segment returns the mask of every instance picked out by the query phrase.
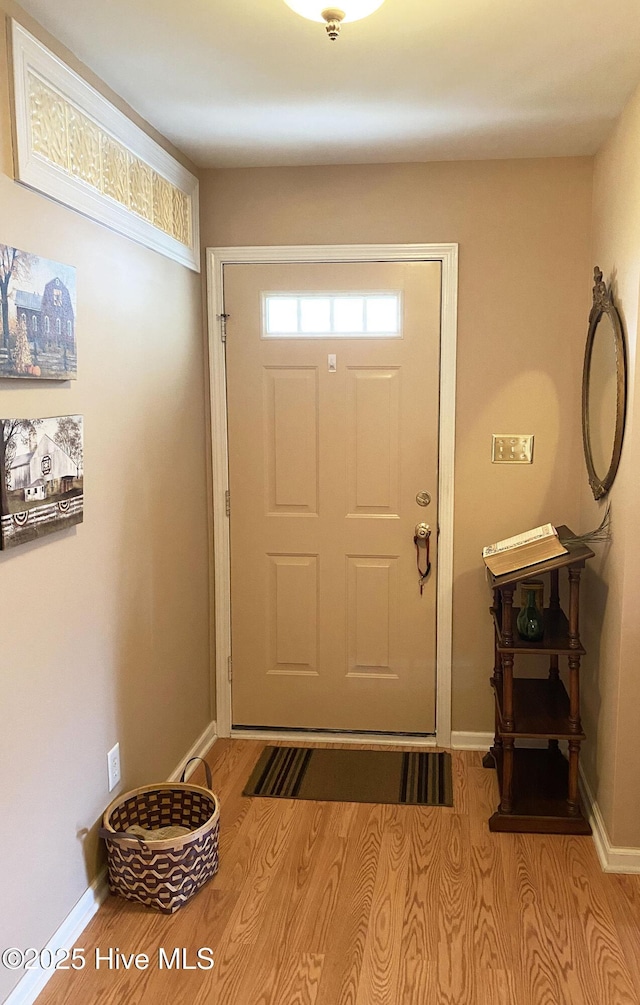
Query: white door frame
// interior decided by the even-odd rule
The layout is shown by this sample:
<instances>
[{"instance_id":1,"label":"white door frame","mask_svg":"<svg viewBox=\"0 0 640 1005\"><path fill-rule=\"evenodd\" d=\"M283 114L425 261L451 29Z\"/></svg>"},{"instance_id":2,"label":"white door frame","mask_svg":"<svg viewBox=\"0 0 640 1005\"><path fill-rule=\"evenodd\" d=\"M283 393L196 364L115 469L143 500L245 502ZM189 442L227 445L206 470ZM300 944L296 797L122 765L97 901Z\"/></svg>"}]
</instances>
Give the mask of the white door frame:
<instances>
[{"instance_id":1,"label":"white door frame","mask_svg":"<svg viewBox=\"0 0 640 1005\"><path fill-rule=\"evenodd\" d=\"M229 467L227 425L226 365L221 317L224 313L223 266L229 264L245 264L436 261L442 264L440 402L438 488L438 520L440 529L438 542L436 620L436 736L423 738L340 734L340 740L388 743L409 742L422 746L451 746L451 730L453 539L458 266L458 244L408 244L404 245L364 245L241 247L207 249L208 309L212 466L213 543L213 643L215 647L215 671L212 683L216 696L217 736L252 735L245 730L234 731L231 725L231 685L230 676L231 632L229 520L226 515ZM262 738L321 739L323 735L310 731L278 733L265 730L255 734Z\"/></svg>"}]
</instances>

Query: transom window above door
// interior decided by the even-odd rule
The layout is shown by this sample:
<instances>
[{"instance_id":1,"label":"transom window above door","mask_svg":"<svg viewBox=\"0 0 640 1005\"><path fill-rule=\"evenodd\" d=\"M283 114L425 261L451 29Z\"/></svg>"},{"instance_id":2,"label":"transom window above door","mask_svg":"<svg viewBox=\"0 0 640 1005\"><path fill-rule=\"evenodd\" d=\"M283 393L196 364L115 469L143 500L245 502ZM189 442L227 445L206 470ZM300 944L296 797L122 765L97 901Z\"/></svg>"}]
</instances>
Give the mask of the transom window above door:
<instances>
[{"instance_id":1,"label":"transom window above door","mask_svg":"<svg viewBox=\"0 0 640 1005\"><path fill-rule=\"evenodd\" d=\"M360 293L302 293L296 294L262 293L263 338L325 338L329 337L396 338L402 337L402 298L400 292Z\"/></svg>"}]
</instances>

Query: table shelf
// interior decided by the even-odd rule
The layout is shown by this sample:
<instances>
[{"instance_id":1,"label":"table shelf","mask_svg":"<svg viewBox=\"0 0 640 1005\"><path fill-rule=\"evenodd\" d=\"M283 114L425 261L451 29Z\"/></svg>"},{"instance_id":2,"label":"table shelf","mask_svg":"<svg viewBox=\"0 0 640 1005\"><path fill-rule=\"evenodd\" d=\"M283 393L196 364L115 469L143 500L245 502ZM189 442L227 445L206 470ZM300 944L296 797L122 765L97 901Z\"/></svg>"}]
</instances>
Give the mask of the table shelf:
<instances>
[{"instance_id":1,"label":"table shelf","mask_svg":"<svg viewBox=\"0 0 640 1005\"><path fill-rule=\"evenodd\" d=\"M585 738L584 733L573 728L570 721L570 698L561 679L545 678L514 678L513 686L514 728L507 730L504 725L503 706L503 685L500 681L493 684L502 733L508 733L515 738L526 738L569 739L573 737Z\"/></svg>"},{"instance_id":2,"label":"table shelf","mask_svg":"<svg viewBox=\"0 0 640 1005\"><path fill-rule=\"evenodd\" d=\"M502 651L507 650L516 654L525 654L538 653L544 655L550 655L554 654L565 655L576 652L583 656L586 652L581 645L577 645L569 638L569 621L562 609L553 610L546 607L543 612L544 631L543 638L537 642L522 640L515 631L513 644L509 645L505 643L502 631L502 614L501 609L491 608L497 639L498 648ZM517 624L517 618L520 612L520 608L513 608L513 624Z\"/></svg>"},{"instance_id":3,"label":"table shelf","mask_svg":"<svg viewBox=\"0 0 640 1005\"><path fill-rule=\"evenodd\" d=\"M505 814L499 810L490 818L490 830L495 831L512 831L516 830L540 833L564 833L589 835L591 830L580 805L578 813L572 814L568 810L567 793L569 766L567 759L556 749L516 748L513 769L513 785L514 795L511 813ZM503 773L503 755L496 751L495 758L501 792Z\"/></svg>"},{"instance_id":4,"label":"table shelf","mask_svg":"<svg viewBox=\"0 0 640 1005\"><path fill-rule=\"evenodd\" d=\"M579 700L579 674L581 657L586 654L579 637L579 591L581 571L593 553L586 546L569 544L567 554L500 577L488 576L493 589L493 603L490 609L494 627L494 669L491 681L494 693L495 715L495 742L482 763L497 769L500 787L500 806L488 822L492 831L586 834L592 832L582 810L578 789L579 758L580 746L585 737L581 727ZM543 612L544 634L540 642L529 642L519 638L516 627L519 610L512 605L518 583L543 576L549 579L549 603ZM549 661L548 677L531 677L516 676L515 664L533 655L546 656ZM560 608L559 575L562 569L566 570L569 582L569 602L568 615ZM567 661L568 689L560 676L560 659ZM558 527L559 538L565 540L573 535L568 527ZM525 743L546 740L546 746L533 748ZM562 752L560 744L566 747L567 757Z\"/></svg>"}]
</instances>

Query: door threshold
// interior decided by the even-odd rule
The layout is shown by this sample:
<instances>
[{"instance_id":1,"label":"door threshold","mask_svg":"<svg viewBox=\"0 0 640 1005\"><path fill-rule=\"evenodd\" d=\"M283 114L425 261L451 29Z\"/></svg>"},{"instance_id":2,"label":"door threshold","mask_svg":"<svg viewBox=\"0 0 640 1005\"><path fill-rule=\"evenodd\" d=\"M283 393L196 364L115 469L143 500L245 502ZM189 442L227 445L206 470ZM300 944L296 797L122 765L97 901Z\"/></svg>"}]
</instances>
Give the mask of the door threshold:
<instances>
[{"instance_id":1,"label":"door threshold","mask_svg":"<svg viewBox=\"0 0 640 1005\"><path fill-rule=\"evenodd\" d=\"M297 741L320 743L363 744L374 746L387 746L396 745L429 748L437 746L435 734L404 734L373 732L355 732L336 730L301 730L286 728L273 729L269 728L233 726L230 731L230 737L259 740Z\"/></svg>"}]
</instances>

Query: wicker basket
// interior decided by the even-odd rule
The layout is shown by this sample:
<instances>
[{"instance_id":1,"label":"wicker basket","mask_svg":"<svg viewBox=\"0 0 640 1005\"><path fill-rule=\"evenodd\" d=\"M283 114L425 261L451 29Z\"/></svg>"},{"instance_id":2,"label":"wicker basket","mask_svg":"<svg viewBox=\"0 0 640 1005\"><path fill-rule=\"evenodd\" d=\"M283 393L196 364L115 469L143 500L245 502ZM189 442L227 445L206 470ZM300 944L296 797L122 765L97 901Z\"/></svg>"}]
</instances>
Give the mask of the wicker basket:
<instances>
[{"instance_id":1,"label":"wicker basket","mask_svg":"<svg viewBox=\"0 0 640 1005\"><path fill-rule=\"evenodd\" d=\"M220 816L219 800L211 790L212 781L210 767L204 762L208 788L185 783L184 776L192 758L185 767L180 782L145 786L121 795L110 804L104 815L100 836L105 839L108 856L109 885L111 893L139 902L171 915L185 904L217 871ZM180 837L146 843L143 839L123 833L135 825L150 829L171 826L189 827L191 832Z\"/></svg>"}]
</instances>

